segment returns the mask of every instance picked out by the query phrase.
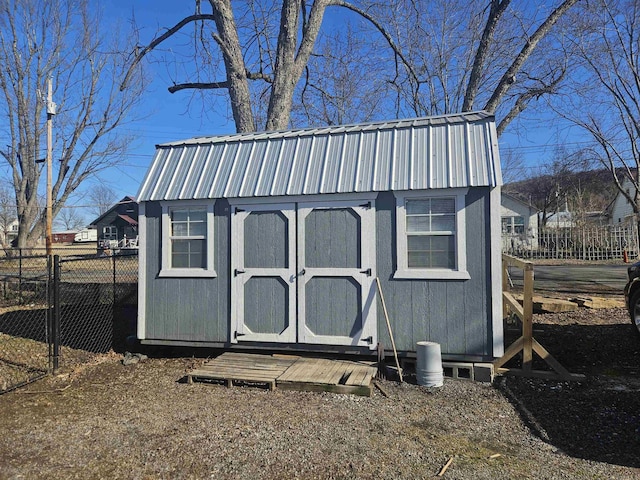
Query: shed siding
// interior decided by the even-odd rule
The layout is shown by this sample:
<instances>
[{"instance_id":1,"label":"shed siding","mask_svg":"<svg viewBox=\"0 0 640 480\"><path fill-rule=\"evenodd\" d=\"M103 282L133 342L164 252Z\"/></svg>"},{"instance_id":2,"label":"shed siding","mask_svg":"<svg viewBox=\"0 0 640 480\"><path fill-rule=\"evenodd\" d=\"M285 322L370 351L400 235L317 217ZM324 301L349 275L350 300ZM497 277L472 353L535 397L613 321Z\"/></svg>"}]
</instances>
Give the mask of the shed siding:
<instances>
[{"instance_id":1,"label":"shed siding","mask_svg":"<svg viewBox=\"0 0 640 480\"><path fill-rule=\"evenodd\" d=\"M466 197L467 270L472 278L466 281L448 280L396 280L392 278L395 270L396 252L396 241L395 196L390 192L380 193L376 202L377 212L376 222L377 228L377 266L390 316L397 348L402 351L415 351L415 343L426 339L440 343L443 353L454 355L490 355L491 335L489 328L490 309L489 272L490 247L487 242L489 235L488 228L489 203L486 199L489 189L470 189ZM382 311L378 311L378 325L380 341L387 346L391 345Z\"/></svg>"},{"instance_id":2,"label":"shed siding","mask_svg":"<svg viewBox=\"0 0 640 480\"><path fill-rule=\"evenodd\" d=\"M158 278L161 264L161 208L158 202L147 202L146 207L146 229L147 237L144 246L147 250L146 275L146 296L145 311L146 339L186 341L227 342L229 338L229 242L228 201L218 200L215 205L214 214L214 234L216 278Z\"/></svg>"},{"instance_id":3,"label":"shed siding","mask_svg":"<svg viewBox=\"0 0 640 480\"><path fill-rule=\"evenodd\" d=\"M471 278L467 280L393 280L396 258L396 201L392 192L380 193L376 201L376 251L377 273L381 281L398 351L415 351L416 342L426 340L439 342L445 355L490 356L492 352L490 271L489 218L489 188L470 189L466 197L467 269ZM155 202L147 202L146 214L148 259L147 264L146 339L228 343L230 324L229 206L225 200L217 200L215 207L215 260L216 278L157 278L160 267L160 205ZM352 266L357 255L355 237L347 227L354 219L345 215L345 211L337 210L308 219L307 227L315 241L306 245L306 254L313 265ZM308 325L317 333L332 335L349 334L344 330L359 324L358 313L349 309L357 302L350 297L357 290L346 284L336 289L335 282L325 285L319 277L309 287L307 299ZM259 300L265 295L271 299L282 290L276 283L249 286L246 291L245 306L251 328L277 330L282 326L271 324L286 316L284 311L265 312L260 305L270 303ZM255 221L247 224L249 238L270 238L277 244L276 237L282 237L282 232L265 228L268 213L256 215ZM256 256L254 252L244 250L247 259L254 259L257 266L282 265L285 261L279 249ZM387 347L391 345L382 310L378 309L378 339ZM333 257L330 245L335 241L343 241L349 245L347 257ZM286 310L285 301L275 303Z\"/></svg>"}]
</instances>

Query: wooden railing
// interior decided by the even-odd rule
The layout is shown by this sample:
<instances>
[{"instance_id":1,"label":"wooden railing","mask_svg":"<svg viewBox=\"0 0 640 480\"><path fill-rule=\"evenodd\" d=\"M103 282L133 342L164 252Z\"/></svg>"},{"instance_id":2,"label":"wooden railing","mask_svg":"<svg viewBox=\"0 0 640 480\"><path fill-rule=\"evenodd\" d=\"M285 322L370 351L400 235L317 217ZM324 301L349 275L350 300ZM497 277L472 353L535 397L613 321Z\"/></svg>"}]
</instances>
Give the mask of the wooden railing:
<instances>
[{"instance_id":1,"label":"wooden railing","mask_svg":"<svg viewBox=\"0 0 640 480\"><path fill-rule=\"evenodd\" d=\"M584 375L573 374L566 370L533 336L533 304L534 282L534 266L532 262L526 261L508 255L502 254L503 318L507 318L508 314L514 314L520 319L522 326L522 335L511 345L507 348L503 356L493 362L495 372L499 374L507 374L549 379L568 380L584 380ZM512 291L509 274L509 267L515 267L523 270L523 299L522 304L516 299ZM553 371L537 370L533 368L533 352L540 356ZM522 368L505 368L505 364L522 351Z\"/></svg>"}]
</instances>

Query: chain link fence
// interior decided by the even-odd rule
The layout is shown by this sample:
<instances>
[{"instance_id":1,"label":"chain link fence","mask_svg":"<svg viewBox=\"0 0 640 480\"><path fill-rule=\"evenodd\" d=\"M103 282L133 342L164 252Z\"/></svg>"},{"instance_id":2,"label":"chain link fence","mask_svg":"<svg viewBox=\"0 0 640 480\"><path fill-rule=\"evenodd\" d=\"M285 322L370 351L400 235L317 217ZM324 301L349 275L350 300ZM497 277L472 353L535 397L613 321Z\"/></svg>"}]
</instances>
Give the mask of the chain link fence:
<instances>
[{"instance_id":1,"label":"chain link fence","mask_svg":"<svg viewBox=\"0 0 640 480\"><path fill-rule=\"evenodd\" d=\"M51 368L52 345L51 340L51 310L49 306L49 290L52 279L51 275L50 260L45 256L0 257L0 394L43 377Z\"/></svg>"},{"instance_id":2,"label":"chain link fence","mask_svg":"<svg viewBox=\"0 0 640 480\"><path fill-rule=\"evenodd\" d=\"M135 323L137 315L137 277L138 259L136 251L112 256L97 257L73 258L55 261L54 276L54 333L60 343L54 345L53 360L55 369L59 365L67 366L88 361L96 354L105 353L111 350L123 351L128 336L135 335Z\"/></svg>"},{"instance_id":3,"label":"chain link fence","mask_svg":"<svg viewBox=\"0 0 640 480\"><path fill-rule=\"evenodd\" d=\"M135 336L137 313L137 289L138 261L137 250L109 257L77 256L67 258L39 256L28 257L22 256L0 258L0 394L35 380L60 367L68 367L88 361L96 355L113 350L123 353L128 337Z\"/></svg>"}]
</instances>

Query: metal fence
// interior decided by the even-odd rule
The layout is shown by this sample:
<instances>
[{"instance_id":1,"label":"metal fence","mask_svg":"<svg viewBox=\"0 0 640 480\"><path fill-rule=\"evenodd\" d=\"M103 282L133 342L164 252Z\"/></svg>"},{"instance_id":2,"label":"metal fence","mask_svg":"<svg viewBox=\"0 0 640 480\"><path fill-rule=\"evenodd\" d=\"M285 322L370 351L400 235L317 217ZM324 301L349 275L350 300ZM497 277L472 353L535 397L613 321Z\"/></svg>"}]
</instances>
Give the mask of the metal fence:
<instances>
[{"instance_id":1,"label":"metal fence","mask_svg":"<svg viewBox=\"0 0 640 480\"><path fill-rule=\"evenodd\" d=\"M1 284L0 315L0 393L13 389L42 377L52 368L51 359L52 349L50 323L49 288L52 280L50 260L45 256L23 256L15 258L0 258L0 280Z\"/></svg>"},{"instance_id":2,"label":"metal fence","mask_svg":"<svg viewBox=\"0 0 640 480\"><path fill-rule=\"evenodd\" d=\"M605 225L599 226L589 225L566 228L546 228L534 233L513 234L503 233L502 240L502 249L503 253L525 259L574 259L591 261L630 258L637 258L640 252L638 245L638 231L637 224L631 223L622 225Z\"/></svg>"},{"instance_id":3,"label":"metal fence","mask_svg":"<svg viewBox=\"0 0 640 480\"><path fill-rule=\"evenodd\" d=\"M137 313L137 277L138 259L136 251L125 254L106 257L91 256L62 258L58 256L16 257L0 258L0 277L2 292L0 315L0 394L35 380L62 366L69 366L87 361L97 354L113 350L120 351L124 349L127 336L134 335Z\"/></svg>"}]
</instances>

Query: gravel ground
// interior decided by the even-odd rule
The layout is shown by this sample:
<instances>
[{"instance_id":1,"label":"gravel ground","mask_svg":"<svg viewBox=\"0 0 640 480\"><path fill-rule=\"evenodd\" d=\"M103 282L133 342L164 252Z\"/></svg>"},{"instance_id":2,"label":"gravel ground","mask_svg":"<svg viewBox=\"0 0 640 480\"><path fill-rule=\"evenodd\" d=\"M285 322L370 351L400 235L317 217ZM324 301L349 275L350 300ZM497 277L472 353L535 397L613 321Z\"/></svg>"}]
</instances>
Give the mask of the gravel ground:
<instances>
[{"instance_id":1,"label":"gravel ground","mask_svg":"<svg viewBox=\"0 0 640 480\"><path fill-rule=\"evenodd\" d=\"M272 391L251 387L227 388L219 385L182 383L184 374L204 360L191 358L153 358L125 367L116 353L99 357L95 362L0 397L0 479L236 478L245 479L320 478L403 479L435 477L449 460L453 459L443 477L453 479L572 478L640 478L640 340L634 336L623 308L536 316L536 338L572 371L588 374L587 380L578 384L514 378L501 379L492 385L446 379L443 388L430 389L409 383L381 382L387 396L376 390L371 398L346 395Z\"/></svg>"}]
</instances>

